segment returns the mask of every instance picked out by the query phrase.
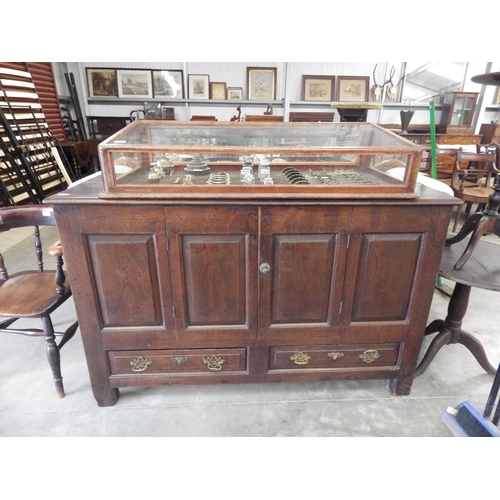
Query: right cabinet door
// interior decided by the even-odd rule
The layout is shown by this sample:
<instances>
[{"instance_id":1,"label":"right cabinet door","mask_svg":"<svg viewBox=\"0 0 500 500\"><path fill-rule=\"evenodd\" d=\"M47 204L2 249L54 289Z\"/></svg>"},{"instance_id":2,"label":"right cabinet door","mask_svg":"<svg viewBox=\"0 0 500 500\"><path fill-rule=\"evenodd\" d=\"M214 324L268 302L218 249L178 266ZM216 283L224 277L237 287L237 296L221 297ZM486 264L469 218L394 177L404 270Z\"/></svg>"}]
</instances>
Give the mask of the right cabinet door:
<instances>
[{"instance_id":1,"label":"right cabinet door","mask_svg":"<svg viewBox=\"0 0 500 500\"><path fill-rule=\"evenodd\" d=\"M347 236L350 216L352 209L344 206L316 207L288 207L266 206L261 208L261 222L259 268L259 337L270 343L285 343L322 341L326 339L333 340L339 334L339 317L345 266Z\"/></svg>"},{"instance_id":2,"label":"right cabinet door","mask_svg":"<svg viewBox=\"0 0 500 500\"><path fill-rule=\"evenodd\" d=\"M416 207L372 206L373 207L354 207L351 227L352 231L349 244L341 322L344 340L351 342L403 342L411 329L422 336L431 300L447 226L448 210L425 206Z\"/></svg>"}]
</instances>

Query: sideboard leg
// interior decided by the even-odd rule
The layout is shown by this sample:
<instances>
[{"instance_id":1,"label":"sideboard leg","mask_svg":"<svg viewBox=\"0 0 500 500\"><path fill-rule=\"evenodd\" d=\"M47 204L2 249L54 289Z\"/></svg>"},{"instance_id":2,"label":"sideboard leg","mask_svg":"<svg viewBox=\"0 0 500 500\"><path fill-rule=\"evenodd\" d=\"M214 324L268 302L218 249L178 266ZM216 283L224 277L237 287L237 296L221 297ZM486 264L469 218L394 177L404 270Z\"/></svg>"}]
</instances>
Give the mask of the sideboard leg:
<instances>
[{"instance_id":1,"label":"sideboard leg","mask_svg":"<svg viewBox=\"0 0 500 500\"><path fill-rule=\"evenodd\" d=\"M404 396L410 394L414 378L413 375L404 377L391 379L389 382L389 391L391 395L398 396Z\"/></svg>"},{"instance_id":2,"label":"sideboard leg","mask_svg":"<svg viewBox=\"0 0 500 500\"><path fill-rule=\"evenodd\" d=\"M92 386L94 397L96 400L99 407L106 407L113 406L119 398L119 390L115 388L109 389L102 388Z\"/></svg>"}]
</instances>

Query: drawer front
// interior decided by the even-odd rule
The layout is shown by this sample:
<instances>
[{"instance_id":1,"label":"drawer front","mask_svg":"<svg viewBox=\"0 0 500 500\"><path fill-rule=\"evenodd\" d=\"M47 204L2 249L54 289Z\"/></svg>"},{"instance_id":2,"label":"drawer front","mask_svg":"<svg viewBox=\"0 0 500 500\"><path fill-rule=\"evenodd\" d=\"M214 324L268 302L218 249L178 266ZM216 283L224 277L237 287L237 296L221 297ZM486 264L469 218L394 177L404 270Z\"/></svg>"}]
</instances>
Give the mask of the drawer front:
<instances>
[{"instance_id":1,"label":"drawer front","mask_svg":"<svg viewBox=\"0 0 500 500\"><path fill-rule=\"evenodd\" d=\"M271 347L270 356L270 370L320 369L328 369L382 366L396 366L400 348L400 344L379 344L377 345L367 345L349 346L343 345L321 346L303 346Z\"/></svg>"},{"instance_id":2,"label":"drawer front","mask_svg":"<svg viewBox=\"0 0 500 500\"><path fill-rule=\"evenodd\" d=\"M458 145L469 145L480 144L482 136L480 135L467 134L463 135L443 134L436 139L439 144Z\"/></svg>"},{"instance_id":3,"label":"drawer front","mask_svg":"<svg viewBox=\"0 0 500 500\"><path fill-rule=\"evenodd\" d=\"M247 356L247 348L236 348L234 349L203 349L181 350L127 351L112 351L108 353L111 367L111 373L115 375L168 374L204 374L226 372L246 372Z\"/></svg>"}]
</instances>

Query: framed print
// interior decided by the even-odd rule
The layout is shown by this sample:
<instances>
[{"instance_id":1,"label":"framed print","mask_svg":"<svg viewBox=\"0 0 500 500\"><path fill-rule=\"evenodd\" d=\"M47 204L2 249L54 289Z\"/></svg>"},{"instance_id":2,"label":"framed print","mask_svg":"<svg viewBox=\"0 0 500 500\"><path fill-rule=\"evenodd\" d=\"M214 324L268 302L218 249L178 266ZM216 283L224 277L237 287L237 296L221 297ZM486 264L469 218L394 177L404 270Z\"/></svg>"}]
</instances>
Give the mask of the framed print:
<instances>
[{"instance_id":1,"label":"framed print","mask_svg":"<svg viewBox=\"0 0 500 500\"><path fill-rule=\"evenodd\" d=\"M333 101L334 99L335 76L317 75L302 75L302 101Z\"/></svg>"},{"instance_id":2,"label":"framed print","mask_svg":"<svg viewBox=\"0 0 500 500\"><path fill-rule=\"evenodd\" d=\"M227 99L230 100L242 100L243 98L243 91L242 87L228 87L227 90Z\"/></svg>"},{"instance_id":3,"label":"framed print","mask_svg":"<svg viewBox=\"0 0 500 500\"><path fill-rule=\"evenodd\" d=\"M209 75L201 74L189 74L188 77L188 97L191 99L209 99Z\"/></svg>"},{"instance_id":4,"label":"framed print","mask_svg":"<svg viewBox=\"0 0 500 500\"><path fill-rule=\"evenodd\" d=\"M86 68L89 97L118 97L117 77L115 69L109 68Z\"/></svg>"},{"instance_id":5,"label":"framed print","mask_svg":"<svg viewBox=\"0 0 500 500\"><path fill-rule=\"evenodd\" d=\"M131 97L152 98L152 78L150 70L133 70L124 69L120 70L117 70L118 90L118 97Z\"/></svg>"},{"instance_id":6,"label":"framed print","mask_svg":"<svg viewBox=\"0 0 500 500\"><path fill-rule=\"evenodd\" d=\"M226 100L227 98L227 94L226 83L224 82L210 82L209 86L210 90L210 99L219 100Z\"/></svg>"},{"instance_id":7,"label":"framed print","mask_svg":"<svg viewBox=\"0 0 500 500\"><path fill-rule=\"evenodd\" d=\"M357 76L337 76L337 101L358 102L368 102L369 90L369 77Z\"/></svg>"},{"instance_id":8,"label":"framed print","mask_svg":"<svg viewBox=\"0 0 500 500\"><path fill-rule=\"evenodd\" d=\"M184 98L184 91L183 70L153 70L152 74L153 80L153 98L182 99Z\"/></svg>"},{"instance_id":9,"label":"framed print","mask_svg":"<svg viewBox=\"0 0 500 500\"><path fill-rule=\"evenodd\" d=\"M276 81L277 67L247 67L247 78L248 100L258 100L271 101L275 100L276 90Z\"/></svg>"}]
</instances>

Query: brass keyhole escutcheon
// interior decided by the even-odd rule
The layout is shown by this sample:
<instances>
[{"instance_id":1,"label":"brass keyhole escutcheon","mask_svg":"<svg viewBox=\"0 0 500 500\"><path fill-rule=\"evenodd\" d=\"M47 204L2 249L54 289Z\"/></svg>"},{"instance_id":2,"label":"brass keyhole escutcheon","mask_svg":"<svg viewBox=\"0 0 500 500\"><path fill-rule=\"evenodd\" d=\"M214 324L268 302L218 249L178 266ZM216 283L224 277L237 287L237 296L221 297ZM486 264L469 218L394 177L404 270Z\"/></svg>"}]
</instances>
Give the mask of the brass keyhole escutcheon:
<instances>
[{"instance_id":1,"label":"brass keyhole escutcheon","mask_svg":"<svg viewBox=\"0 0 500 500\"><path fill-rule=\"evenodd\" d=\"M260 272L263 274L267 274L270 272L271 266L267 263L262 263L259 268Z\"/></svg>"}]
</instances>

